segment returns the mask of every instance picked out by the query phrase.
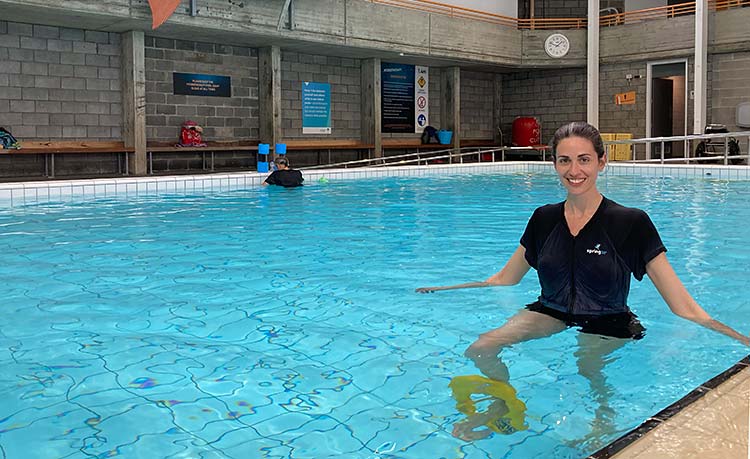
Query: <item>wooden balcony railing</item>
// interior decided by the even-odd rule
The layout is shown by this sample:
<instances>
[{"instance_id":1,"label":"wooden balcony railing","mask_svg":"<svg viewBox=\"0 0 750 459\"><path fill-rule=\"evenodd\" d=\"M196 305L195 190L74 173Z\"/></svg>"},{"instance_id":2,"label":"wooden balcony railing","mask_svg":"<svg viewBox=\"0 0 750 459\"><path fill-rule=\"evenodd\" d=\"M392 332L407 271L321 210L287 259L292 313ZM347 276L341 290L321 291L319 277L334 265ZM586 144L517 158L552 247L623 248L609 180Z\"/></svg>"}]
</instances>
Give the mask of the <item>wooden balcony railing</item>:
<instances>
[{"instance_id":1,"label":"wooden balcony railing","mask_svg":"<svg viewBox=\"0 0 750 459\"><path fill-rule=\"evenodd\" d=\"M448 4L430 0L369 0L370 2L438 14L442 14L453 17L477 20L521 29L573 29L586 28L586 18L561 18L539 19L520 19Z\"/></svg>"},{"instance_id":2,"label":"wooden balcony railing","mask_svg":"<svg viewBox=\"0 0 750 459\"><path fill-rule=\"evenodd\" d=\"M374 3L445 15L452 17L477 20L520 29L584 29L587 25L587 18L542 18L520 19L448 4L430 0L368 0ZM687 2L680 4L600 16L600 26L604 27L627 24L632 24L654 19L672 18L687 15L695 14L695 2ZM710 10L719 11L737 7L750 7L750 0L708 0Z\"/></svg>"},{"instance_id":3,"label":"wooden balcony railing","mask_svg":"<svg viewBox=\"0 0 750 459\"><path fill-rule=\"evenodd\" d=\"M672 18L687 15L695 14L696 2L688 2L680 4L614 14L600 16L600 26L605 27L626 24L631 24L656 19ZM750 0L708 0L709 10L713 10L718 11L736 7L750 7Z\"/></svg>"},{"instance_id":4,"label":"wooden balcony railing","mask_svg":"<svg viewBox=\"0 0 750 459\"><path fill-rule=\"evenodd\" d=\"M451 5L429 0L369 0L373 3L383 4L433 13L442 14L453 17L478 20L512 27L517 27L517 19L492 13L461 7Z\"/></svg>"},{"instance_id":5,"label":"wooden balcony railing","mask_svg":"<svg viewBox=\"0 0 750 459\"><path fill-rule=\"evenodd\" d=\"M530 19L517 19L517 29L528 29L532 30L537 29L585 29L587 25L587 18L534 18Z\"/></svg>"}]
</instances>

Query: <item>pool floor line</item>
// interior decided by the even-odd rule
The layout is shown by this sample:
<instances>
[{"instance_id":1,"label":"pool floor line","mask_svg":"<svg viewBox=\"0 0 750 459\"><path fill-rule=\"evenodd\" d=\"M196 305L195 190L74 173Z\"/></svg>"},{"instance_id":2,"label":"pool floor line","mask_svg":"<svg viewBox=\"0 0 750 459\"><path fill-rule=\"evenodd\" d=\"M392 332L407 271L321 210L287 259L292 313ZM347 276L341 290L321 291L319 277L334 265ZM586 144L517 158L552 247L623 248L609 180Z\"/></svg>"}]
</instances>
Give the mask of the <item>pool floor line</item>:
<instances>
[{"instance_id":1,"label":"pool floor line","mask_svg":"<svg viewBox=\"0 0 750 459\"><path fill-rule=\"evenodd\" d=\"M742 371L750 368L750 354L735 364L702 384L674 403L654 415L632 430L623 435L585 459L607 459L611 458L632 444L648 435L651 431L699 400L725 382Z\"/></svg>"}]
</instances>

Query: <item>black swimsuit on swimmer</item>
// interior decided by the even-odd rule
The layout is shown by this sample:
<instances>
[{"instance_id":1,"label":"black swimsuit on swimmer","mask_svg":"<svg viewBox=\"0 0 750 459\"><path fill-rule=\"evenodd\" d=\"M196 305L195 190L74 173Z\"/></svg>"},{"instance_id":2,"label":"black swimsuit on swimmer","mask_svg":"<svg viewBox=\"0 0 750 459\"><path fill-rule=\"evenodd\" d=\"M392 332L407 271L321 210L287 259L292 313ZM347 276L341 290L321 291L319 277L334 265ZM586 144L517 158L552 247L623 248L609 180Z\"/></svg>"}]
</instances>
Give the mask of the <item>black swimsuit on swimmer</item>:
<instances>
[{"instance_id":1,"label":"black swimsuit on swimmer","mask_svg":"<svg viewBox=\"0 0 750 459\"><path fill-rule=\"evenodd\" d=\"M546 307L538 301L524 307L528 310L541 313L550 316L563 322L569 327L578 327L582 333L595 334L618 338L641 339L645 334L645 329L638 319L636 315L629 311L627 312L602 315L576 315L570 314Z\"/></svg>"},{"instance_id":2,"label":"black swimsuit on swimmer","mask_svg":"<svg viewBox=\"0 0 750 459\"><path fill-rule=\"evenodd\" d=\"M642 335L643 327L639 324L633 329L630 324L638 321L627 306L631 275L640 281L646 272L646 264L659 254L666 251L656 229L647 214L639 209L627 208L603 197L600 207L575 237L571 234L564 216L564 202L538 208L531 217L521 241L526 251L525 256L530 266L537 270L541 288L541 294L537 303L526 308L560 319L569 325L581 326L582 331L599 330L595 333L621 337Z\"/></svg>"}]
</instances>

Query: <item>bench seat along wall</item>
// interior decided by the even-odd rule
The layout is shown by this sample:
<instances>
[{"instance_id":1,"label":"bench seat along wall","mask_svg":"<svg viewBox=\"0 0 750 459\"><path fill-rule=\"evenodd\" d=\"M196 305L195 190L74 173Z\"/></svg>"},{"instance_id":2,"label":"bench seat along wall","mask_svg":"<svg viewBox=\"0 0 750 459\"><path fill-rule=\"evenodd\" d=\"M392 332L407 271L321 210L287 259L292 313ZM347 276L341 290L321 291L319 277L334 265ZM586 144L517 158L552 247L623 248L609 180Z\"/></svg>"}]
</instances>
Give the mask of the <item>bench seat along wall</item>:
<instances>
[{"instance_id":1,"label":"bench seat along wall","mask_svg":"<svg viewBox=\"0 0 750 459\"><path fill-rule=\"evenodd\" d=\"M149 143L178 143L181 124L191 119L203 127L203 140L208 142L225 141L257 141L259 137L258 57L256 48L160 38L146 36L145 43L146 94L146 132ZM220 97L173 94L173 72L229 76L231 80L231 97ZM155 171L194 169L201 169L203 165L202 153L185 152L155 155L153 167ZM248 153L224 154L216 156L216 168L248 167L255 163Z\"/></svg>"},{"instance_id":2,"label":"bench seat along wall","mask_svg":"<svg viewBox=\"0 0 750 459\"><path fill-rule=\"evenodd\" d=\"M120 70L121 49L119 34L79 29L0 21L0 125L11 131L21 142L28 141L67 141L82 140L121 141L122 112ZM112 155L62 155L56 159L56 167L59 175L114 174L117 170L117 158ZM44 169L44 158L40 155L21 155L13 157L0 155L0 177L39 176Z\"/></svg>"}]
</instances>

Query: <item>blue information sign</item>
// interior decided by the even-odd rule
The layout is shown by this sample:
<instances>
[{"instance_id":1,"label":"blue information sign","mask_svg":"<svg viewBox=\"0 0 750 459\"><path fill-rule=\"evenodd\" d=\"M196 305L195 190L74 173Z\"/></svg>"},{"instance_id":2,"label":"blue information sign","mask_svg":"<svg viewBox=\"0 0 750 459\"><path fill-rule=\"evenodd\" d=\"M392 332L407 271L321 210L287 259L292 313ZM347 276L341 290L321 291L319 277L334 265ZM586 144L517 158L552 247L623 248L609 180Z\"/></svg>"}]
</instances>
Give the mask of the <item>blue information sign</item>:
<instances>
[{"instance_id":1,"label":"blue information sign","mask_svg":"<svg viewBox=\"0 0 750 459\"><path fill-rule=\"evenodd\" d=\"M382 132L390 133L403 132L415 133L415 69L413 65L404 64L382 63L381 68Z\"/></svg>"},{"instance_id":2,"label":"blue information sign","mask_svg":"<svg viewBox=\"0 0 750 459\"><path fill-rule=\"evenodd\" d=\"M331 111L330 84L326 83L302 82L302 124L303 134L331 134Z\"/></svg>"},{"instance_id":3,"label":"blue information sign","mask_svg":"<svg viewBox=\"0 0 750 459\"><path fill-rule=\"evenodd\" d=\"M222 97L231 97L231 79L227 76L196 74L180 73L174 72L173 77L174 95L192 95Z\"/></svg>"}]
</instances>

